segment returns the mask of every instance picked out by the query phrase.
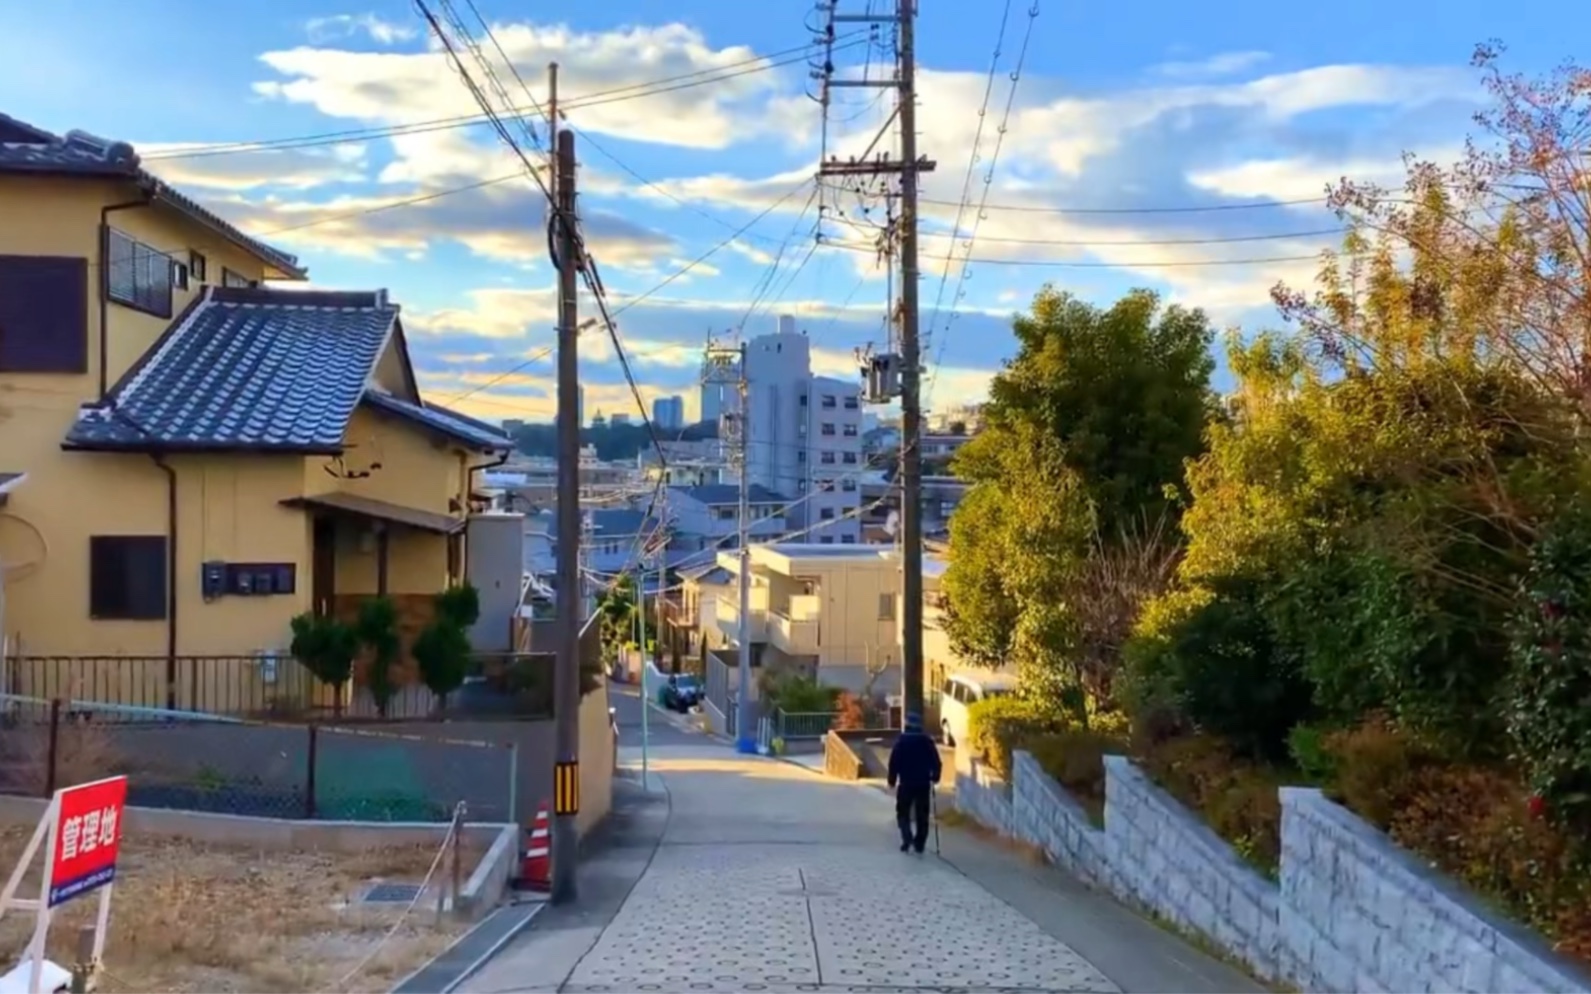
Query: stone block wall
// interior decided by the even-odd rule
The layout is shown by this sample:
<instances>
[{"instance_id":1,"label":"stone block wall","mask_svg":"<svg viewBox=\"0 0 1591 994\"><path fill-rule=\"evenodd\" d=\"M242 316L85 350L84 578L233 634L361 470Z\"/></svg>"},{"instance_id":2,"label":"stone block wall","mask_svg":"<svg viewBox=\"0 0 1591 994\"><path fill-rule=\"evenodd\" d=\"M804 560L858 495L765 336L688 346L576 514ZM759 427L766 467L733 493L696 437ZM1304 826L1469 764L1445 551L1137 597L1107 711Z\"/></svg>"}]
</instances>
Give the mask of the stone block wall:
<instances>
[{"instance_id":1,"label":"stone block wall","mask_svg":"<svg viewBox=\"0 0 1591 994\"><path fill-rule=\"evenodd\" d=\"M1382 833L1312 789L1287 788L1282 791L1281 925L1284 945L1295 952L1297 983L1308 990L1384 992L1584 992L1589 983L1576 967L1552 952L1542 937L1485 909L1474 897L1389 841Z\"/></svg>"},{"instance_id":2,"label":"stone block wall","mask_svg":"<svg viewBox=\"0 0 1591 994\"><path fill-rule=\"evenodd\" d=\"M1257 873L1196 816L1159 788L1126 757L1107 757L1105 825L1095 826L1080 805L1025 752L1014 754L1012 783L1007 784L982 763L958 751L956 767L956 808L992 829L1040 848L1050 860L1088 883L1211 942L1264 979L1319 992L1553 992L1591 994L1591 978L1551 951L1537 935L1487 912L1476 898L1429 870L1362 820L1310 789L1284 788L1279 884Z\"/></svg>"}]
</instances>

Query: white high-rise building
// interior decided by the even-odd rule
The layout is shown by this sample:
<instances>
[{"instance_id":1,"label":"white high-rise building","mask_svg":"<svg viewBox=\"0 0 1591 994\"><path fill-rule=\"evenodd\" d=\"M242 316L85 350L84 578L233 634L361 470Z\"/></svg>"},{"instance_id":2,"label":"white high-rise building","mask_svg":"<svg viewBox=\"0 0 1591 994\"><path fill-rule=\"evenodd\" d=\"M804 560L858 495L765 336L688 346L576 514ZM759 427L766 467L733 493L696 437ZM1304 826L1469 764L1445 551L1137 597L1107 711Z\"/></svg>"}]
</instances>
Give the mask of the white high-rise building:
<instances>
[{"instance_id":1,"label":"white high-rise building","mask_svg":"<svg viewBox=\"0 0 1591 994\"><path fill-rule=\"evenodd\" d=\"M810 529L800 541L831 544L860 542L860 476L863 469L860 388L859 382L812 375L810 339L795 330L795 318L781 315L776 333L751 339L745 348L749 411L747 449L750 480L798 502L785 517L792 528Z\"/></svg>"}]
</instances>

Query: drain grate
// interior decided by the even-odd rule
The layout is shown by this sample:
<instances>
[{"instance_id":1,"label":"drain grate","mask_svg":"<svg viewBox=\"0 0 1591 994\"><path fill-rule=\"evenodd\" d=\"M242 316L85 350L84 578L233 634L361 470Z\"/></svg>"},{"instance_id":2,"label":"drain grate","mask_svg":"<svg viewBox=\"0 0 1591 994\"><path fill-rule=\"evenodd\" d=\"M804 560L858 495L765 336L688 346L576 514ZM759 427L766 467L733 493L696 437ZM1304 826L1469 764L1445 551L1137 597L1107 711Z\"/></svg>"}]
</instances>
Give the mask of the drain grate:
<instances>
[{"instance_id":1,"label":"drain grate","mask_svg":"<svg viewBox=\"0 0 1591 994\"><path fill-rule=\"evenodd\" d=\"M371 904L407 904L417 900L422 891L422 886L415 884L379 883L372 886L363 897L363 902Z\"/></svg>"}]
</instances>

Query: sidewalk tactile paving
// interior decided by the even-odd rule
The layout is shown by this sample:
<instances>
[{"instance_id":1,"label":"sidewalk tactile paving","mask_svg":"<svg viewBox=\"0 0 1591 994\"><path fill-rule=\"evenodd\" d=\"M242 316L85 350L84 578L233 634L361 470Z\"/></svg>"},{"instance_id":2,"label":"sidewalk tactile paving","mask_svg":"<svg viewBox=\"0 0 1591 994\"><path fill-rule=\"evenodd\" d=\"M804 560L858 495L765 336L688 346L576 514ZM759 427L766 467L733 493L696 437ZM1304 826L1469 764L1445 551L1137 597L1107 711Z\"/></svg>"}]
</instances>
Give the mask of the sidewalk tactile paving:
<instances>
[{"instance_id":1,"label":"sidewalk tactile paving","mask_svg":"<svg viewBox=\"0 0 1591 994\"><path fill-rule=\"evenodd\" d=\"M792 992L1004 992L1113 992L1118 989L1082 957L970 881L933 859L840 846L664 846L606 931L562 988L571 992Z\"/></svg>"}]
</instances>

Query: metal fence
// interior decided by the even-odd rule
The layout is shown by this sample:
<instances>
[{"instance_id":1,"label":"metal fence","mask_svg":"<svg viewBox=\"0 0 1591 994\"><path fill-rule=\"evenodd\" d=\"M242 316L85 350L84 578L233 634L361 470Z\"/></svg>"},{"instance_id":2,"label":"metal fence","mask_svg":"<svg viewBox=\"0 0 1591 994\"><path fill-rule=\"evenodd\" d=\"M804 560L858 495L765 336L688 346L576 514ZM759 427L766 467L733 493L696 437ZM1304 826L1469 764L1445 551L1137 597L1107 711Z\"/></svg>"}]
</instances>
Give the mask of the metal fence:
<instances>
[{"instance_id":1,"label":"metal fence","mask_svg":"<svg viewBox=\"0 0 1591 994\"><path fill-rule=\"evenodd\" d=\"M448 717L464 713L536 719L551 716L553 659L548 653L477 654L471 660L465 684L444 702L412 678L398 687L384 710L377 707L367 688L356 683L345 688L342 700L289 654L266 654L242 656L18 656L0 659L0 693L41 700L60 699L100 704L282 720L422 720Z\"/></svg>"},{"instance_id":2,"label":"metal fence","mask_svg":"<svg viewBox=\"0 0 1591 994\"><path fill-rule=\"evenodd\" d=\"M130 805L261 817L361 821L446 821L459 800L466 804L472 820L513 821L520 762L517 746L334 725L270 723L171 710L0 694L0 793L46 797L57 788L115 774L128 775Z\"/></svg>"},{"instance_id":3,"label":"metal fence","mask_svg":"<svg viewBox=\"0 0 1591 994\"><path fill-rule=\"evenodd\" d=\"M775 714L774 733L787 742L805 740L822 739L832 727L838 712L788 712L780 708Z\"/></svg>"}]
</instances>

